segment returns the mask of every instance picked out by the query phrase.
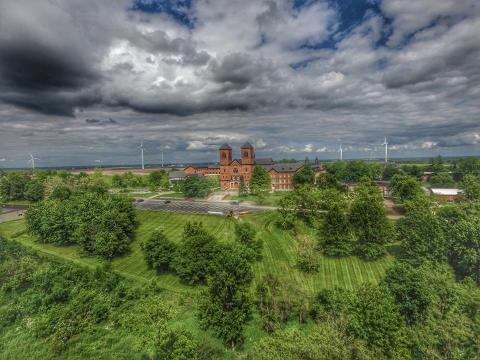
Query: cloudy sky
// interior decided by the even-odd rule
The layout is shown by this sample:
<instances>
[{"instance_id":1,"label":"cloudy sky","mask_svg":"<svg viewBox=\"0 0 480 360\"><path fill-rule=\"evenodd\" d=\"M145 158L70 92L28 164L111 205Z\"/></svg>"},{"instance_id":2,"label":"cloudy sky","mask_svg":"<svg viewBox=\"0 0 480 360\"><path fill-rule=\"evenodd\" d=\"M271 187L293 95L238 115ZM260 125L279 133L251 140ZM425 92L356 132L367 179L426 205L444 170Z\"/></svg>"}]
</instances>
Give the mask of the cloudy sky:
<instances>
[{"instance_id":1,"label":"cloudy sky","mask_svg":"<svg viewBox=\"0 0 480 360\"><path fill-rule=\"evenodd\" d=\"M338 145L343 143L345 157L381 157L383 137L388 136L392 157L480 154L480 0L470 0L101 0L0 0L0 167L25 166L29 152L34 153L40 166L94 164L96 159L105 164L130 164L139 162L139 142L144 140L147 162L159 163L162 149L168 162L214 161L219 143L228 142L235 147L248 140L255 145L260 157L338 158Z\"/></svg>"}]
</instances>

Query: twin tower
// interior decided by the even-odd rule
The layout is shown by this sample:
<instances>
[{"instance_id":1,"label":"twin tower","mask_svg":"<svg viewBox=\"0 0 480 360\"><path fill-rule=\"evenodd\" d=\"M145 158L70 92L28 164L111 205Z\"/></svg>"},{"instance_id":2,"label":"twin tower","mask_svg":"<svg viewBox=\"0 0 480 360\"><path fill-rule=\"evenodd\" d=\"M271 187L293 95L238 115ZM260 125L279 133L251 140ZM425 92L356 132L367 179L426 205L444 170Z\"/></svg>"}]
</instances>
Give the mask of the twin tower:
<instances>
[{"instance_id":1,"label":"twin tower","mask_svg":"<svg viewBox=\"0 0 480 360\"><path fill-rule=\"evenodd\" d=\"M253 146L247 142L241 148L241 160L233 159L232 154L232 149L228 144L224 144L219 148L220 176L221 187L223 190L234 189L238 189L240 185L241 177L243 177L243 180L246 186L248 186L255 163L255 152Z\"/></svg>"}]
</instances>

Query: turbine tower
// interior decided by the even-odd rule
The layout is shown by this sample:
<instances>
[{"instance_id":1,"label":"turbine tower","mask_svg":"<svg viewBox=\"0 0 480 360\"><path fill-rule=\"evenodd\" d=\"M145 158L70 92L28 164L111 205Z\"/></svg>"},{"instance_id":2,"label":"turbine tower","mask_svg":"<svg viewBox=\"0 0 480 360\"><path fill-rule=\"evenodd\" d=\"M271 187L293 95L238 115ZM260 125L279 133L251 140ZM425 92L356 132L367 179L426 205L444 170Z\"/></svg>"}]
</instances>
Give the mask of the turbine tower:
<instances>
[{"instance_id":1,"label":"turbine tower","mask_svg":"<svg viewBox=\"0 0 480 360\"><path fill-rule=\"evenodd\" d=\"M27 162L32 164L32 170L36 169L35 168L35 160L39 160L38 158L34 157L32 153L29 154L30 158Z\"/></svg>"},{"instance_id":2,"label":"turbine tower","mask_svg":"<svg viewBox=\"0 0 480 360\"><path fill-rule=\"evenodd\" d=\"M145 167L144 166L144 153L143 140L142 140L139 148L141 149L141 163L142 169L143 171Z\"/></svg>"},{"instance_id":3,"label":"turbine tower","mask_svg":"<svg viewBox=\"0 0 480 360\"><path fill-rule=\"evenodd\" d=\"M340 160L343 161L343 151L342 144L340 144L339 153L340 151Z\"/></svg>"},{"instance_id":4,"label":"turbine tower","mask_svg":"<svg viewBox=\"0 0 480 360\"><path fill-rule=\"evenodd\" d=\"M385 164L389 163L388 162L388 144L387 139L385 136L384 142L385 143L381 144L385 146Z\"/></svg>"},{"instance_id":5,"label":"turbine tower","mask_svg":"<svg viewBox=\"0 0 480 360\"><path fill-rule=\"evenodd\" d=\"M161 166L163 169L164 165L164 153L162 149L161 154Z\"/></svg>"}]
</instances>

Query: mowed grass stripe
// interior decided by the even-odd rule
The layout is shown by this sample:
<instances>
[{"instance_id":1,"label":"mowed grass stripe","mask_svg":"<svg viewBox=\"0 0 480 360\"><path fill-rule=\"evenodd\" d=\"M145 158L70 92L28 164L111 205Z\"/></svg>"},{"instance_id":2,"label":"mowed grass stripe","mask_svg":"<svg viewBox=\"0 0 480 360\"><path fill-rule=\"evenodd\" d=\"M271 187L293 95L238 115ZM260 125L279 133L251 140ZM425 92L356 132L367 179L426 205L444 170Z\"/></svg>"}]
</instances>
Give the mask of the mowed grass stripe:
<instances>
[{"instance_id":1,"label":"mowed grass stripe","mask_svg":"<svg viewBox=\"0 0 480 360\"><path fill-rule=\"evenodd\" d=\"M274 213L264 213L245 216L239 220L253 223L257 230L259 237L264 240L263 259L253 265L255 282L267 273L271 273L286 281L290 282L301 291L311 295L324 288L342 287L348 289L353 289L365 282L376 282L383 277L385 271L392 263L393 257L389 256L379 261L366 262L356 257L339 258L330 258L319 255L320 266L318 273L306 274L299 270L296 265L297 259L297 242L306 239L316 243L317 239L315 231L301 224L296 235L292 232L280 230L275 224L276 217ZM192 291L192 288L181 284L177 276L170 274L157 275L155 271L148 269L144 260L141 245L157 229L163 229L167 237L176 243L180 242L185 224L190 221L202 222L207 231L211 232L221 242L233 241L235 220L219 216L137 210L139 224L134 239L131 244L131 252L112 261L113 269L128 277L136 280L149 281L154 278L166 289L176 292L187 291ZM59 247L37 243L34 237L25 234L14 239L38 250L73 261L79 264L93 267L103 263L99 259L92 257L84 257L79 255L79 250L77 246ZM8 237L25 228L25 224L23 220L0 224L0 234Z\"/></svg>"}]
</instances>

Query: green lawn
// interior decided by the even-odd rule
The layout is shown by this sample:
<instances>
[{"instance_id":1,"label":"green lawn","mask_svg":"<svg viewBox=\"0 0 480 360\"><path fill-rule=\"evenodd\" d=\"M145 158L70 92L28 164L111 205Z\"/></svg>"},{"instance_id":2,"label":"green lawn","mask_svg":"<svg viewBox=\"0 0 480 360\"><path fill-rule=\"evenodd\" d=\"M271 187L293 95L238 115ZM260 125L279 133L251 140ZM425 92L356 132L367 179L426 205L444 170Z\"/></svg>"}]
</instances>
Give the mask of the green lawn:
<instances>
[{"instance_id":1,"label":"green lawn","mask_svg":"<svg viewBox=\"0 0 480 360\"><path fill-rule=\"evenodd\" d=\"M274 212L245 216L242 221L250 221L255 224L260 236L264 241L263 259L254 265L256 279L269 272L276 274L283 279L289 280L308 295L313 295L321 288L331 288L337 286L351 289L366 281L377 282L394 259L390 255L378 261L366 262L354 257L335 259L320 256L320 269L318 273L306 274L296 269L296 248L298 239L316 236L312 231L306 228L300 228L296 235L278 229L274 224L275 216ZM175 275L157 275L154 271L147 269L142 255L141 244L156 228L163 228L167 236L174 241L180 240L184 224L188 221L202 221L205 227L221 241L233 241L233 228L236 220L219 216L170 213L137 210L140 225L135 238L131 245L131 253L113 260L112 265L113 269L132 280L147 281L156 278L163 287L174 292L192 291L192 288L182 284ZM24 219L0 224L0 234L8 238L13 238L40 251L68 259L82 265L95 266L103 262L97 258L80 256L78 247L74 246L60 247L37 243L33 237L23 232L25 225Z\"/></svg>"}]
</instances>

